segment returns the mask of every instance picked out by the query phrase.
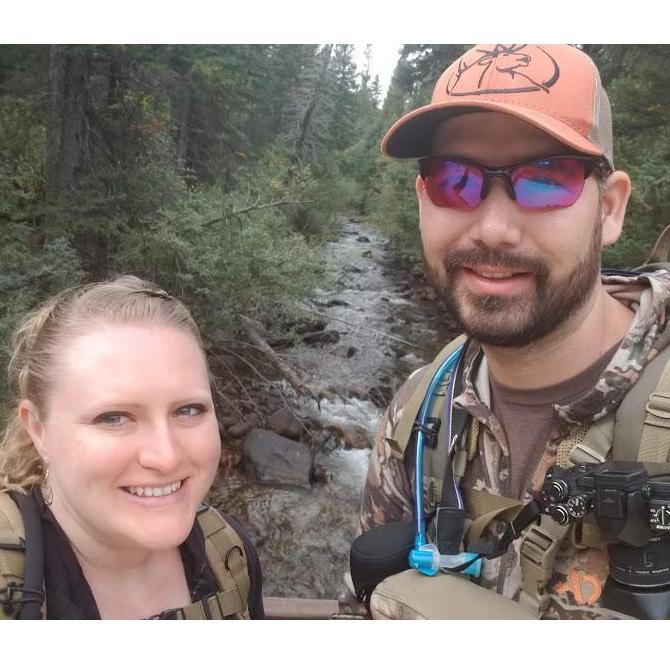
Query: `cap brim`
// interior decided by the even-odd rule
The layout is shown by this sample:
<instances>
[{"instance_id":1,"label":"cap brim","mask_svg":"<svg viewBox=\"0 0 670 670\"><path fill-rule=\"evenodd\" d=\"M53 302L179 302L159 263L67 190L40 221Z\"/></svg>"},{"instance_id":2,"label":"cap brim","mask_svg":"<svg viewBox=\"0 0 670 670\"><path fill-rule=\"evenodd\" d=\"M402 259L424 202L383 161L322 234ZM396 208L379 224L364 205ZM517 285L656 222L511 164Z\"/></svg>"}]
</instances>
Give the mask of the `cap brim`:
<instances>
[{"instance_id":1,"label":"cap brim","mask_svg":"<svg viewBox=\"0 0 670 670\"><path fill-rule=\"evenodd\" d=\"M528 110L504 103L484 100L465 104L457 99L443 102L433 103L416 109L399 119L387 132L382 141L381 149L386 155L397 158L418 158L430 154L433 135L438 124L447 119L465 112L481 110L495 111L509 114L545 131L564 144L578 151L590 155L603 156L602 148L591 142L570 126L552 117L532 109Z\"/></svg>"}]
</instances>

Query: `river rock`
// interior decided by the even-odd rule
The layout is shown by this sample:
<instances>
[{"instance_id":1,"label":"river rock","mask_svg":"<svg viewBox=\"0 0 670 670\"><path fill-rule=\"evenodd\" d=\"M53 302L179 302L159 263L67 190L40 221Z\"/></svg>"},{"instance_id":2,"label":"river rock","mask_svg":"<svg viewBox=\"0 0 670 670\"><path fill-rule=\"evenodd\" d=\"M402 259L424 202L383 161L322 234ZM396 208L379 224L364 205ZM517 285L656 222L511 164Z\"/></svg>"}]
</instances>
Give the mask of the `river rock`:
<instances>
[{"instance_id":1,"label":"river rock","mask_svg":"<svg viewBox=\"0 0 670 670\"><path fill-rule=\"evenodd\" d=\"M262 420L255 414L246 415L244 420L226 428L227 435L236 438L244 437L249 431L262 425Z\"/></svg>"},{"instance_id":2,"label":"river rock","mask_svg":"<svg viewBox=\"0 0 670 670\"><path fill-rule=\"evenodd\" d=\"M310 478L312 467L312 457L310 449L304 444L282 437L271 431L255 428L245 438L242 448L242 460L245 472L256 479L259 483L278 485L284 485L310 488Z\"/></svg>"},{"instance_id":3,"label":"river rock","mask_svg":"<svg viewBox=\"0 0 670 670\"><path fill-rule=\"evenodd\" d=\"M219 416L219 421L220 425L227 429L240 421L239 416L234 415L230 414L223 414Z\"/></svg>"},{"instance_id":4,"label":"river rock","mask_svg":"<svg viewBox=\"0 0 670 670\"><path fill-rule=\"evenodd\" d=\"M344 300L340 299L330 299L325 305L325 307L333 307L337 306L348 307L350 306L350 303Z\"/></svg>"},{"instance_id":5,"label":"river rock","mask_svg":"<svg viewBox=\"0 0 670 670\"><path fill-rule=\"evenodd\" d=\"M367 236L363 235L359 235L361 236L357 237L357 241L363 243L370 243L370 239Z\"/></svg>"},{"instance_id":6,"label":"river rock","mask_svg":"<svg viewBox=\"0 0 670 670\"><path fill-rule=\"evenodd\" d=\"M282 408L273 413L267 420L267 424L270 429L279 435L292 439L298 439L302 431L302 426L300 422L288 408Z\"/></svg>"},{"instance_id":7,"label":"river rock","mask_svg":"<svg viewBox=\"0 0 670 670\"><path fill-rule=\"evenodd\" d=\"M370 250L366 250L360 255L364 258L371 258L372 256L372 251Z\"/></svg>"},{"instance_id":8,"label":"river rock","mask_svg":"<svg viewBox=\"0 0 670 670\"><path fill-rule=\"evenodd\" d=\"M355 425L342 426L342 438L344 442L345 448L352 449L362 449L371 448L372 444L368 434L362 427Z\"/></svg>"},{"instance_id":9,"label":"river rock","mask_svg":"<svg viewBox=\"0 0 670 670\"><path fill-rule=\"evenodd\" d=\"M309 345L314 344L333 344L338 342L340 338L340 334L337 330L321 330L305 334L302 338L304 343Z\"/></svg>"}]
</instances>

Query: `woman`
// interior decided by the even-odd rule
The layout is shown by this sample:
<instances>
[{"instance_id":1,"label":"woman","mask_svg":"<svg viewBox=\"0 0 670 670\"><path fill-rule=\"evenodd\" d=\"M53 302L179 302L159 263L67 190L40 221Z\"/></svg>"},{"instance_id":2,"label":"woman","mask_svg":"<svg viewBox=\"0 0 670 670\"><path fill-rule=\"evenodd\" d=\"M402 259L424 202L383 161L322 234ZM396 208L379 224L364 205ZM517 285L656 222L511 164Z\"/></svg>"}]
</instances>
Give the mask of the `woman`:
<instances>
[{"instance_id":1,"label":"woman","mask_svg":"<svg viewBox=\"0 0 670 670\"><path fill-rule=\"evenodd\" d=\"M111 282L98 283L63 292L29 315L17 329L9 371L15 405L0 448L0 487L2 502L6 524L16 529L16 501L23 512L25 531L38 539L27 539L24 592L10 585L4 600L23 600L23 608L12 602L6 609L11 617L34 606L40 588L28 588L28 573L35 570L31 556L40 537L43 543L46 617L57 619L214 618L263 618L260 569L255 551L234 520L225 521L211 509L197 512L214 479L220 459L220 438L211 393L208 366L198 329L184 305L170 295L135 277L125 276ZM42 532L31 531L30 510L36 507ZM9 568L4 582L14 580Z\"/></svg>"}]
</instances>

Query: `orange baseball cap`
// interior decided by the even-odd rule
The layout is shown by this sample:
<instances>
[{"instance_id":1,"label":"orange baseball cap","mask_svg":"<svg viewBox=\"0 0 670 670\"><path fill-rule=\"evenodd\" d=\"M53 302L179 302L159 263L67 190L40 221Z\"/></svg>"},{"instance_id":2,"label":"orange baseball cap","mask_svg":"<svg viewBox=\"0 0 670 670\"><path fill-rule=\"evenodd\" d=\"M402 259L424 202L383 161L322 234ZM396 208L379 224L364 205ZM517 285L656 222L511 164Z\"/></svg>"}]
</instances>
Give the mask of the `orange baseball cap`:
<instances>
[{"instance_id":1,"label":"orange baseball cap","mask_svg":"<svg viewBox=\"0 0 670 670\"><path fill-rule=\"evenodd\" d=\"M477 45L447 68L435 85L431 103L406 114L389 129L382 141L382 153L399 158L422 157L430 154L432 138L437 125L446 119L466 111L485 110L507 113L531 124L548 133L566 145L584 154L602 156L613 166L612 129L610 104L594 62L580 49L567 45Z\"/></svg>"}]
</instances>

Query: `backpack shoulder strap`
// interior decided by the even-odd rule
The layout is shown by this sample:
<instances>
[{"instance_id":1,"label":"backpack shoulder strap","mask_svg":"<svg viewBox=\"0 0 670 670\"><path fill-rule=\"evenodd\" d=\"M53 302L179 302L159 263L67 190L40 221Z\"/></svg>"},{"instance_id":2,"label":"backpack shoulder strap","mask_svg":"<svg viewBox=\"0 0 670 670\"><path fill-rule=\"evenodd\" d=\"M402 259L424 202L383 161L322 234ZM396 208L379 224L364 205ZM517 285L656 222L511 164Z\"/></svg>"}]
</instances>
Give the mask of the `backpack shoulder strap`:
<instances>
[{"instance_id":1,"label":"backpack shoulder strap","mask_svg":"<svg viewBox=\"0 0 670 670\"><path fill-rule=\"evenodd\" d=\"M656 364L654 371L663 366L653 392L649 394L648 399L644 406L645 413L636 460L644 462L655 462L664 463L669 460L670 452L670 347L666 347L647 367ZM618 437L615 423L615 445Z\"/></svg>"},{"instance_id":2,"label":"backpack shoulder strap","mask_svg":"<svg viewBox=\"0 0 670 670\"><path fill-rule=\"evenodd\" d=\"M203 503L197 515L197 520L204 534L206 557L221 590L215 595L183 608L183 618L190 619L220 618L233 617L243 619L249 619L248 602L250 587L250 581L247 568L247 559L243 542L238 534L215 508Z\"/></svg>"},{"instance_id":3,"label":"backpack shoulder strap","mask_svg":"<svg viewBox=\"0 0 670 670\"><path fill-rule=\"evenodd\" d=\"M402 413L393 435L393 439L396 444L396 450L402 458L411 439L415 422L433 376L449 355L465 342L466 336L462 335L447 344L423 373L421 380L408 401L402 409Z\"/></svg>"},{"instance_id":4,"label":"backpack shoulder strap","mask_svg":"<svg viewBox=\"0 0 670 670\"><path fill-rule=\"evenodd\" d=\"M624 398L615 413L610 413L593 424L585 434L579 435L575 445L570 444L571 451L559 465L568 466L572 463L591 462L604 462L608 460L652 462L668 462L670 454L670 347L667 347L643 368L638 379Z\"/></svg>"},{"instance_id":5,"label":"backpack shoulder strap","mask_svg":"<svg viewBox=\"0 0 670 670\"><path fill-rule=\"evenodd\" d=\"M18 602L21 597L21 592L16 590L13 586L22 586L24 581L25 563L25 531L22 516L17 505L7 492L0 492L0 619L14 619L18 614Z\"/></svg>"}]
</instances>

